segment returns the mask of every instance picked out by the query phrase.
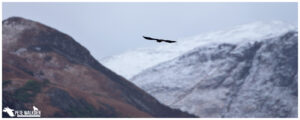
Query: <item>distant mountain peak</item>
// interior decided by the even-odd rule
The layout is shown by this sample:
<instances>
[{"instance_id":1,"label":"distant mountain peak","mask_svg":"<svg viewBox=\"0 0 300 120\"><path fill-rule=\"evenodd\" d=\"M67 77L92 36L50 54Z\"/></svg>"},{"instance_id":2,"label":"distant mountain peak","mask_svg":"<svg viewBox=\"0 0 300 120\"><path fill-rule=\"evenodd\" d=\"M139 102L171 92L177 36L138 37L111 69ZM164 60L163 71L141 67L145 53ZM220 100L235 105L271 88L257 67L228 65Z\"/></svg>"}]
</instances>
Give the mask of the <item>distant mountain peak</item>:
<instances>
[{"instance_id":1,"label":"distant mountain peak","mask_svg":"<svg viewBox=\"0 0 300 120\"><path fill-rule=\"evenodd\" d=\"M293 30L298 30L295 26L279 21L274 21L266 22L258 21L260 22L255 22L247 24L242 25L238 25L228 29L212 32L203 33L195 36L182 39L179 39L177 43L173 44L169 44L165 45L165 44L154 46L155 47L140 48L133 50L127 51L121 54L105 58L100 60L102 64L109 68L113 70L117 73L128 79L130 79L135 75L150 67L151 67L165 61L173 59L197 47L202 46L217 44L228 43L237 44L253 42L282 35L287 32Z\"/></svg>"}]
</instances>

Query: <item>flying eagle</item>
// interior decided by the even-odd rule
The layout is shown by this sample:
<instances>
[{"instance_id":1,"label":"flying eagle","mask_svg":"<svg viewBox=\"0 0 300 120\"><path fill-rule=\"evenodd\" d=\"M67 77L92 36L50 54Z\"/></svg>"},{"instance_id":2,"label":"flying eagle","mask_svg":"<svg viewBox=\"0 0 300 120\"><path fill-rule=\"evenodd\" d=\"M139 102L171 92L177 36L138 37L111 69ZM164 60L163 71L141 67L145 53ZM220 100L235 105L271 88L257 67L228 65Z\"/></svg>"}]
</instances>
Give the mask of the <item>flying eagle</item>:
<instances>
[{"instance_id":1,"label":"flying eagle","mask_svg":"<svg viewBox=\"0 0 300 120\"><path fill-rule=\"evenodd\" d=\"M170 40L158 39L144 36L142 37L148 40L156 40L156 42L162 42L173 43L177 41L174 41Z\"/></svg>"}]
</instances>

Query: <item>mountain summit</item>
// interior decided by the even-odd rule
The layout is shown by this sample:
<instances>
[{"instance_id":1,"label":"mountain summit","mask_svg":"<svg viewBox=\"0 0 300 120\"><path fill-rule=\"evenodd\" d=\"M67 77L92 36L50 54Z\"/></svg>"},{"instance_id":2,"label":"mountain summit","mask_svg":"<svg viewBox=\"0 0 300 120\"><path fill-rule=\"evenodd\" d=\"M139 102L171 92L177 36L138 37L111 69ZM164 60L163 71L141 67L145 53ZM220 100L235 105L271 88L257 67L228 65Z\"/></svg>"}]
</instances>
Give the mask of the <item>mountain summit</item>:
<instances>
[{"instance_id":1,"label":"mountain summit","mask_svg":"<svg viewBox=\"0 0 300 120\"><path fill-rule=\"evenodd\" d=\"M88 50L79 44L69 36L54 29L37 22L18 17L12 17L2 21L3 37L3 47L2 51L3 57L3 97L2 106L11 108L15 110L32 110L33 105L40 109L42 117L193 117L193 116L183 112L169 108L161 104L154 98L125 79L106 68L93 58ZM8 117L7 113L3 113L3 117Z\"/></svg>"}]
</instances>

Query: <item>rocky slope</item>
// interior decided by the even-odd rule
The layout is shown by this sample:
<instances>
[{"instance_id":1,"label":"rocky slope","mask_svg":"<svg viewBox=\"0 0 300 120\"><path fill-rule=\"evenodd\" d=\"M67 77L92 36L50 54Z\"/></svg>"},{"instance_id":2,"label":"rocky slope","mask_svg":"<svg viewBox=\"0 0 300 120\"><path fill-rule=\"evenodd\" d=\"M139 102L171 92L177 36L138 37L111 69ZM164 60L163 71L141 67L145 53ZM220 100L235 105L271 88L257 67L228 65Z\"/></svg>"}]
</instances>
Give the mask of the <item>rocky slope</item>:
<instances>
[{"instance_id":1,"label":"rocky slope","mask_svg":"<svg viewBox=\"0 0 300 120\"><path fill-rule=\"evenodd\" d=\"M184 111L203 117L297 117L298 109L298 68L298 32L293 30L286 29L287 31L269 35L266 37L256 37L258 35L251 32L246 33L235 30L223 33L215 37L217 42L198 47L180 56L145 70L131 79L136 84L151 94L163 103L174 108L179 108ZM261 31L258 29L257 33L270 33L270 31ZM271 31L281 31L275 29Z\"/></svg>"},{"instance_id":2,"label":"rocky slope","mask_svg":"<svg viewBox=\"0 0 300 120\"><path fill-rule=\"evenodd\" d=\"M3 60L3 97L2 106L12 108L16 110L32 110L33 105L42 110L42 117L194 117L186 113L172 109L161 104L154 98L125 79L104 67L91 56L88 50L79 44L69 36L54 29L33 21L17 17L12 17L2 22L3 50L2 48ZM8 117L6 113L3 113L3 117Z\"/></svg>"}]
</instances>

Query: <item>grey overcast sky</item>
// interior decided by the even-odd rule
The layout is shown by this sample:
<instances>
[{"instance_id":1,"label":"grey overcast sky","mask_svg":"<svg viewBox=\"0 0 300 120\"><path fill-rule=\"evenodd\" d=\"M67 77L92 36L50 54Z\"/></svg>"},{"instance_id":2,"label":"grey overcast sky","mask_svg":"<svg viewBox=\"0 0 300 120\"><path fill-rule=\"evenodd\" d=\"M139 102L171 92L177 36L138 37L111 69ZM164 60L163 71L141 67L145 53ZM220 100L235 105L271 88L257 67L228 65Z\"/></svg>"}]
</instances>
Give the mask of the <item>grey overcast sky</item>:
<instances>
[{"instance_id":1,"label":"grey overcast sky","mask_svg":"<svg viewBox=\"0 0 300 120\"><path fill-rule=\"evenodd\" d=\"M168 39L175 39L194 36L205 32L219 30L232 27L232 26L259 21L267 21L278 20L292 24L297 25L297 3L261 3L263 2L255 3L195 3L162 3L157 3L3 3L3 19L13 16L18 16L37 21L57 29L71 36L77 41L87 48L98 59L107 56L118 54L128 50L136 48L156 45L157 43L143 40L143 35Z\"/></svg>"}]
</instances>

